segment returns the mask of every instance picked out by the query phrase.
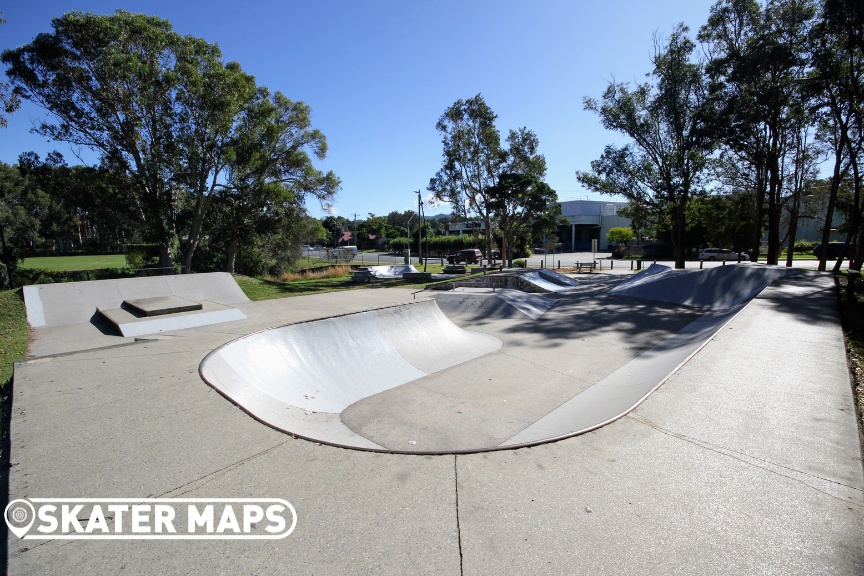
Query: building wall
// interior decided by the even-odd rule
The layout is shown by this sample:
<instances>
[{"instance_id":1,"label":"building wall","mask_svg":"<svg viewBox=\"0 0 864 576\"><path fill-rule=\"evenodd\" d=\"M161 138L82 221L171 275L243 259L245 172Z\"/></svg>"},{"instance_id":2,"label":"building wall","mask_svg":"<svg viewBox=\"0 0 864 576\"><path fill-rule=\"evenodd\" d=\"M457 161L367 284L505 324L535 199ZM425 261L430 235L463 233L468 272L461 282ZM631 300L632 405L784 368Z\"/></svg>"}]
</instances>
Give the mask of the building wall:
<instances>
[{"instance_id":1,"label":"building wall","mask_svg":"<svg viewBox=\"0 0 864 576\"><path fill-rule=\"evenodd\" d=\"M632 221L617 214L617 209L626 203L585 200L561 202L562 216L571 224L559 227L559 236L566 252L590 251L592 239L598 240L598 249L605 251L607 244L606 238L610 229L614 227L629 227Z\"/></svg>"}]
</instances>

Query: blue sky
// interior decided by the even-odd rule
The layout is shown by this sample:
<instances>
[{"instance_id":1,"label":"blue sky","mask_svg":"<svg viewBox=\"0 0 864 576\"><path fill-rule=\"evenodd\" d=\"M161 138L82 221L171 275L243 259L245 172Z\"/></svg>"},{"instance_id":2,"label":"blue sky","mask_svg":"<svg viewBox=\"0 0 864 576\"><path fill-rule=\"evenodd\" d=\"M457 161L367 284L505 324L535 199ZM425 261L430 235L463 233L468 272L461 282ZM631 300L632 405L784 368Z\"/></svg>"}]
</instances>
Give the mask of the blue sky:
<instances>
[{"instance_id":1,"label":"blue sky","mask_svg":"<svg viewBox=\"0 0 864 576\"><path fill-rule=\"evenodd\" d=\"M344 184L334 203L339 214L351 218L416 208L416 195L440 167L442 148L435 122L451 103L481 93L498 116L497 125L504 138L508 130L525 126L537 133L548 167L547 180L562 200L582 198L601 199L580 187L574 171L587 170L608 143L623 143L621 137L603 129L596 116L582 109L583 96L599 97L610 79L640 83L649 71L654 32L667 34L678 21L688 24L693 34L706 19L713 0L624 1L591 2L580 0L292 0L202 1L0 0L0 10L8 22L0 27L0 51L27 43L39 32L51 32L51 19L71 10L109 14L120 8L167 18L178 33L196 36L220 45L225 61L235 60L260 83L312 106L313 125L326 135L330 151L318 168L335 171ZM60 150L70 164L78 163L70 147L29 133L33 120L45 112L26 103L0 132L0 161L13 164L21 152ZM308 206L313 216L324 214L317 203ZM444 206L426 213L448 211Z\"/></svg>"}]
</instances>

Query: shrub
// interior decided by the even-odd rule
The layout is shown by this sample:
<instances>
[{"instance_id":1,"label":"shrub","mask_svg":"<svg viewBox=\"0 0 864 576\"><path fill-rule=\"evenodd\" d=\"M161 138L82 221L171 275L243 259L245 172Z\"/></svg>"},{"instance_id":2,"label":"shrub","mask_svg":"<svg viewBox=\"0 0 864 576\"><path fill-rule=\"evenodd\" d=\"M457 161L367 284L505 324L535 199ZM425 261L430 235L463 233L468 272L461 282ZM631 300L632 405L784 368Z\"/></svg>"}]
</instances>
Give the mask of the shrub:
<instances>
[{"instance_id":1,"label":"shrub","mask_svg":"<svg viewBox=\"0 0 864 576\"><path fill-rule=\"evenodd\" d=\"M132 269L139 269L143 268L147 265L156 263L159 259L160 255L160 244L126 244L126 262L128 267Z\"/></svg>"},{"instance_id":2,"label":"shrub","mask_svg":"<svg viewBox=\"0 0 864 576\"><path fill-rule=\"evenodd\" d=\"M513 265L514 267L519 268L526 268L527 264L525 260L521 259L516 259L518 260L514 260Z\"/></svg>"},{"instance_id":3,"label":"shrub","mask_svg":"<svg viewBox=\"0 0 864 576\"><path fill-rule=\"evenodd\" d=\"M805 240L797 240L794 245L793 251L797 253L812 253L815 247L820 244L817 242L813 242Z\"/></svg>"},{"instance_id":4,"label":"shrub","mask_svg":"<svg viewBox=\"0 0 864 576\"><path fill-rule=\"evenodd\" d=\"M298 273L292 272L285 273L281 275L280 280L284 282L290 282L300 280L308 280L330 278L336 278L349 276L353 270L352 266L344 265L337 265L302 271Z\"/></svg>"}]
</instances>

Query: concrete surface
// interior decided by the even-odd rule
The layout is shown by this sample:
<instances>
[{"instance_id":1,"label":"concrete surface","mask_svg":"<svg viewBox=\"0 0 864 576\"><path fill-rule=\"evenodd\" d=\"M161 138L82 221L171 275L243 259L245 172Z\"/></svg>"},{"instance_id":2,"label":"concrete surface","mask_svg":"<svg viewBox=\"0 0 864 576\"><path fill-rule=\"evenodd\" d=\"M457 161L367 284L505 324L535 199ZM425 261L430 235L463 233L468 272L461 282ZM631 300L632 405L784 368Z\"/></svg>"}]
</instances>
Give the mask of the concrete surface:
<instances>
[{"instance_id":1,"label":"concrete surface","mask_svg":"<svg viewBox=\"0 0 864 576\"><path fill-rule=\"evenodd\" d=\"M379 266L369 266L368 269L373 276L377 278L401 278L404 273L416 273L419 271L412 265L396 265L386 266L383 265Z\"/></svg>"},{"instance_id":2,"label":"concrete surface","mask_svg":"<svg viewBox=\"0 0 864 576\"><path fill-rule=\"evenodd\" d=\"M99 314L109 323L114 326L122 338L130 338L165 332L246 319L245 315L236 308L204 300L196 304L199 309L190 311L179 311L147 316L139 316L124 308L108 309L98 309Z\"/></svg>"},{"instance_id":3,"label":"concrete surface","mask_svg":"<svg viewBox=\"0 0 864 576\"><path fill-rule=\"evenodd\" d=\"M24 286L23 290L28 322L32 329L28 356L47 356L101 347L107 347L133 343L135 337L160 332L244 319L245 315L235 309L237 305L250 301L228 273L200 274L148 277ZM134 315L122 310L124 301L156 298L174 297L199 303L208 308L199 313L182 313L148 321L137 322ZM101 311L111 311L106 318Z\"/></svg>"},{"instance_id":4,"label":"concrete surface","mask_svg":"<svg viewBox=\"0 0 864 576\"><path fill-rule=\"evenodd\" d=\"M861 574L864 569L864 488L860 444L830 275L804 273L783 279L764 290L658 389L625 417L591 433L536 447L471 455L421 456L359 452L294 439L254 420L201 381L196 366L208 352L242 334L274 326L412 301L408 290L376 289L237 305L248 317L243 321L186 330L123 346L30 360L16 365L11 444L10 497L275 497L288 499L298 511L298 527L287 539L275 541L50 541L36 545L9 537L9 573L166 574L290 573L295 574ZM521 318L490 319L468 314L453 320L465 329L480 329L502 321L516 343L511 353L525 362L523 369L499 373L516 388L535 383L545 370L563 374L584 364L586 385L603 380L606 363L626 365L623 350L634 357L655 345L663 332L677 332L673 320L684 308L606 294L613 282L598 275L596 281L578 289L586 299L606 300L604 308L560 301L543 316L560 337L585 338L585 358L563 358ZM632 309L643 311L639 318L618 315Z\"/></svg>"},{"instance_id":5,"label":"concrete surface","mask_svg":"<svg viewBox=\"0 0 864 576\"><path fill-rule=\"evenodd\" d=\"M674 269L663 265L653 264L646 270L624 281L609 292L613 294L713 309L729 308L752 298L770 284L779 278L800 272L800 270L760 264L741 263L701 270Z\"/></svg>"},{"instance_id":6,"label":"concrete surface","mask_svg":"<svg viewBox=\"0 0 864 576\"><path fill-rule=\"evenodd\" d=\"M202 310L202 305L196 302L175 296L157 296L157 297L126 300L122 303L133 312L143 316L154 316L199 310Z\"/></svg>"}]
</instances>

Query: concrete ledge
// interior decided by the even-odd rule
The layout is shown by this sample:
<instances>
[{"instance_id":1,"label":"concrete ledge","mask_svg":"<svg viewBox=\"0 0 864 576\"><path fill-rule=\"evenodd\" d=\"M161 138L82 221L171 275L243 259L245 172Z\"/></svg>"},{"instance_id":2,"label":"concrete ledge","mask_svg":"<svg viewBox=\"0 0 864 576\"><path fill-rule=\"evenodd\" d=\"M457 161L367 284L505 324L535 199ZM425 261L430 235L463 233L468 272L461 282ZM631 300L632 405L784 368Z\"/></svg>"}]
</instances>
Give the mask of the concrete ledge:
<instances>
[{"instance_id":1,"label":"concrete ledge","mask_svg":"<svg viewBox=\"0 0 864 576\"><path fill-rule=\"evenodd\" d=\"M130 300L124 300L122 307L128 309L143 316L148 317L185 312L201 310L203 304L175 296L158 296L160 297L145 298Z\"/></svg>"},{"instance_id":2,"label":"concrete ledge","mask_svg":"<svg viewBox=\"0 0 864 576\"><path fill-rule=\"evenodd\" d=\"M124 309L98 309L99 314L118 329L123 337L133 337L156 333L210 325L230 321L247 319L244 313L237 309L211 302L204 302L200 311L184 312L154 317L139 317Z\"/></svg>"},{"instance_id":3,"label":"concrete ledge","mask_svg":"<svg viewBox=\"0 0 864 576\"><path fill-rule=\"evenodd\" d=\"M432 274L431 272L406 272L401 276L405 280L416 280L427 281L431 280Z\"/></svg>"}]
</instances>

